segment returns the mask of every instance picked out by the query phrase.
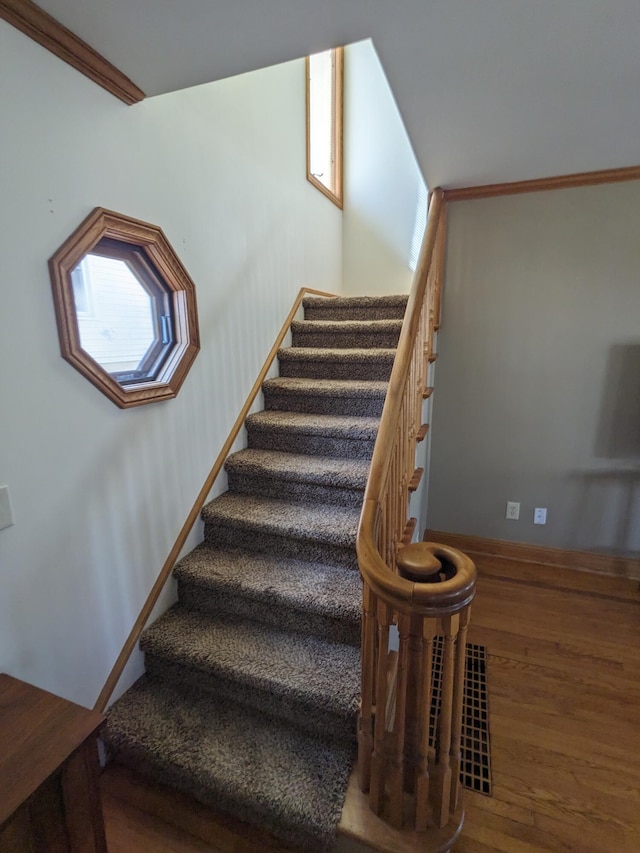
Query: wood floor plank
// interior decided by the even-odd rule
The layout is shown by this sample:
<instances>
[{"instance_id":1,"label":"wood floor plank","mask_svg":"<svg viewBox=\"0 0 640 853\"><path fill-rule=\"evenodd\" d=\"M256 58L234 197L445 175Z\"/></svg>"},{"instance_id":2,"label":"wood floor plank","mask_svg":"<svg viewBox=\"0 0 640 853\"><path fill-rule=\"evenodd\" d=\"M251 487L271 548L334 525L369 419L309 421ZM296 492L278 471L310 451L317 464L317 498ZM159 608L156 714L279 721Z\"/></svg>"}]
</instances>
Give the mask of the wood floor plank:
<instances>
[{"instance_id":1,"label":"wood floor plank","mask_svg":"<svg viewBox=\"0 0 640 853\"><path fill-rule=\"evenodd\" d=\"M506 582L532 584L539 588L567 590L577 596L584 594L592 598L602 596L606 598L640 602L640 585L638 581L585 571L566 569L512 560L505 558L482 555L472 555L481 577L494 577Z\"/></svg>"},{"instance_id":2,"label":"wood floor plank","mask_svg":"<svg viewBox=\"0 0 640 853\"><path fill-rule=\"evenodd\" d=\"M159 820L103 791L102 801L108 849L109 853L135 853L145 851L156 853L220 853L221 849L214 847L163 821Z\"/></svg>"}]
</instances>

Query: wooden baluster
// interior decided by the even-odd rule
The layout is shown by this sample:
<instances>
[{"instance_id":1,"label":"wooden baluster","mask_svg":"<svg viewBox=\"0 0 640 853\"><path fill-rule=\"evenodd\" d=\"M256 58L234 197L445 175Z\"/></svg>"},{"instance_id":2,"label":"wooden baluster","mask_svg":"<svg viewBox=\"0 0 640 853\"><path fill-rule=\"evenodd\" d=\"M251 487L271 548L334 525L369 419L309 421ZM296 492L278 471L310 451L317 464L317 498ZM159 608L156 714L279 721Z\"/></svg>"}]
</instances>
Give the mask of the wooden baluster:
<instances>
[{"instance_id":1,"label":"wooden baluster","mask_svg":"<svg viewBox=\"0 0 640 853\"><path fill-rule=\"evenodd\" d=\"M470 616L470 605L460 613L460 625L457 639L453 702L453 713L450 758L452 779L451 783L450 806L450 812L455 812L459 802L462 723L463 698L464 690L466 654L466 640Z\"/></svg>"},{"instance_id":2,"label":"wooden baluster","mask_svg":"<svg viewBox=\"0 0 640 853\"><path fill-rule=\"evenodd\" d=\"M436 251L436 259L433 265L436 279L435 286L434 313L434 324L436 329L440 328L441 318L441 308L445 258L446 242L446 208L443 207L439 221L435 247Z\"/></svg>"},{"instance_id":3,"label":"wooden baluster","mask_svg":"<svg viewBox=\"0 0 640 853\"><path fill-rule=\"evenodd\" d=\"M404 500L404 484L406 480L406 439L403 430L398 436L398 443L397 447L398 459L399 481L399 519L398 532L406 521L406 508ZM402 428L405 420L404 413L404 405L400 415L400 425Z\"/></svg>"},{"instance_id":4,"label":"wooden baluster","mask_svg":"<svg viewBox=\"0 0 640 853\"><path fill-rule=\"evenodd\" d=\"M431 817L430 794L430 770L435 762L435 746L429 744L429 727L431 711L433 680L433 645L436 632L436 619L425 618L422 627L422 672L420 680L420 692L418 696L419 704L417 716L421 724L416 783L416 812L415 827L416 831L425 831L429 825Z\"/></svg>"},{"instance_id":5,"label":"wooden baluster","mask_svg":"<svg viewBox=\"0 0 640 853\"><path fill-rule=\"evenodd\" d=\"M412 448L409 440L412 422L410 411L410 401L411 397L406 387L403 398L402 417L401 421L403 430L401 442L404 477L404 481L408 490L408 484L413 474L415 467L415 450ZM406 495L404 495L405 501L409 501Z\"/></svg>"},{"instance_id":6,"label":"wooden baluster","mask_svg":"<svg viewBox=\"0 0 640 853\"><path fill-rule=\"evenodd\" d=\"M363 602L361 660L362 683L361 692L362 696L358 732L358 769L360 789L364 792L369 790L371 763L371 755L373 748L373 710L375 685L374 681L375 667L376 613L377 601L369 586L365 583L363 589Z\"/></svg>"},{"instance_id":7,"label":"wooden baluster","mask_svg":"<svg viewBox=\"0 0 640 853\"><path fill-rule=\"evenodd\" d=\"M424 311L422 314L420 333L414 349L414 355L417 366L416 377L417 375L414 391L416 402L416 435L422 423L423 403L423 393L427 383L426 360L424 357L424 344L425 336Z\"/></svg>"},{"instance_id":8,"label":"wooden baluster","mask_svg":"<svg viewBox=\"0 0 640 853\"><path fill-rule=\"evenodd\" d=\"M374 734L373 751L371 757L371 764L369 798L370 809L377 815L381 813L384 803L384 799L386 772L386 727L385 712L387 697L387 664L389 640L389 627L392 616L391 609L379 600L377 608L377 631L378 637Z\"/></svg>"},{"instance_id":9,"label":"wooden baluster","mask_svg":"<svg viewBox=\"0 0 640 853\"><path fill-rule=\"evenodd\" d=\"M397 454L394 449L391 465L390 498L390 507L391 511L390 518L390 526L391 540L390 544L391 554L391 564L395 565L395 556L397 552L398 534L398 495Z\"/></svg>"},{"instance_id":10,"label":"wooden baluster","mask_svg":"<svg viewBox=\"0 0 640 853\"><path fill-rule=\"evenodd\" d=\"M404 787L404 761L407 700L407 687L409 664L410 615L400 614L398 620L399 644L395 718L393 732L393 744L389 777L390 803L389 821L394 828L402 829L403 819Z\"/></svg>"},{"instance_id":11,"label":"wooden baluster","mask_svg":"<svg viewBox=\"0 0 640 853\"><path fill-rule=\"evenodd\" d=\"M403 395L403 408L406 408L407 414L407 428L404 438L407 447L410 448L414 440L415 428L415 402L414 393L416 374L416 368L415 359L412 354L410 365L409 379Z\"/></svg>"},{"instance_id":12,"label":"wooden baluster","mask_svg":"<svg viewBox=\"0 0 640 853\"><path fill-rule=\"evenodd\" d=\"M386 564L390 567L389 556L389 547L388 524L389 507L388 505L389 499L388 484L385 489L381 503L381 521L378 536L378 544L379 552Z\"/></svg>"},{"instance_id":13,"label":"wooden baluster","mask_svg":"<svg viewBox=\"0 0 640 853\"><path fill-rule=\"evenodd\" d=\"M402 455L401 451L402 445L402 434L400 431L396 437L395 449L396 469L396 522L395 526L396 534L396 547L401 542L403 525L406 523L406 511L403 505L402 494L403 493L402 486L404 476Z\"/></svg>"},{"instance_id":14,"label":"wooden baluster","mask_svg":"<svg viewBox=\"0 0 640 853\"><path fill-rule=\"evenodd\" d=\"M417 765L421 742L422 722L420 717L423 669L423 648L422 643L423 617L412 615L410 623L408 675L407 692L407 704L404 765L404 787L407 792L414 793L417 773Z\"/></svg>"},{"instance_id":15,"label":"wooden baluster","mask_svg":"<svg viewBox=\"0 0 640 853\"><path fill-rule=\"evenodd\" d=\"M455 660L455 641L459 623L459 613L442 619L442 623L444 634L444 643L442 667L442 683L441 690L442 700L437 732L437 752L436 781L433 792L434 810L434 818L437 826L441 828L446 825L449 819L449 810L451 790L451 774L450 755L452 728L453 696Z\"/></svg>"}]
</instances>

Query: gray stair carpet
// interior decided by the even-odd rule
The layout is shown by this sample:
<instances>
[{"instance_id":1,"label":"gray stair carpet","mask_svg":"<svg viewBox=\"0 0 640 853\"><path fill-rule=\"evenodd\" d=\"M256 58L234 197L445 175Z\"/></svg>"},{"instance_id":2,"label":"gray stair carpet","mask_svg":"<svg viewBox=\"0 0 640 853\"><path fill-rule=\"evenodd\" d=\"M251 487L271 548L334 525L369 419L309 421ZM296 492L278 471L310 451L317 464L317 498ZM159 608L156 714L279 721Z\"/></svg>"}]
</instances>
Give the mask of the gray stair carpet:
<instances>
[{"instance_id":1,"label":"gray stair carpet","mask_svg":"<svg viewBox=\"0 0 640 853\"><path fill-rule=\"evenodd\" d=\"M327 850L332 847L355 754L359 686L361 587L355 551L356 532L371 458L407 297L305 298L305 320L292 323L292 347L279 350L280 376L263 383L265 409L246 418L248 448L230 455L225 464L229 489L203 508L204 541L175 566L179 602L144 631L141 641L146 674L110 708L102 733L109 758L195 797L199 801L266 830L297 850Z\"/></svg>"}]
</instances>

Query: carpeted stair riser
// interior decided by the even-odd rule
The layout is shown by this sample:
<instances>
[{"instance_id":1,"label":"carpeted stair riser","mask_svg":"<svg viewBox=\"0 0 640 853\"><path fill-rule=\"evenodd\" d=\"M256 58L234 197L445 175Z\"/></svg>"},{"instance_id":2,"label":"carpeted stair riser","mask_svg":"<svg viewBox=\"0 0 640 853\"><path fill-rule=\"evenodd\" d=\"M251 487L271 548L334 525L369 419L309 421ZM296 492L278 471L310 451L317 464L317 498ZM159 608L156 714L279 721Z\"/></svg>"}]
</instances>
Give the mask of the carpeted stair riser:
<instances>
[{"instance_id":1,"label":"carpeted stair riser","mask_svg":"<svg viewBox=\"0 0 640 853\"><path fill-rule=\"evenodd\" d=\"M388 349L397 347L402 321L398 320L341 322L319 321L308 321L294 321L291 326L293 348L304 347L342 349L358 348L362 349L379 348Z\"/></svg>"},{"instance_id":2,"label":"carpeted stair riser","mask_svg":"<svg viewBox=\"0 0 640 853\"><path fill-rule=\"evenodd\" d=\"M258 713L232 705L201 690L194 690L187 694L169 685L155 683L144 677L127 693L128 701L116 704L111 710L101 735L119 762L158 781L190 794L202 803L233 814L241 820L275 834L297 850L327 850L340 815L341 800L327 784L327 778L333 778L340 792L345 788L353 760L353 750L346 746L330 745Z\"/></svg>"},{"instance_id":3,"label":"carpeted stair riser","mask_svg":"<svg viewBox=\"0 0 640 853\"><path fill-rule=\"evenodd\" d=\"M359 379L385 381L389 381L396 349L347 350L325 350L314 348L291 348L280 349L278 355L280 376L284 377L351 380ZM340 356L342 352L350 354L349 358Z\"/></svg>"},{"instance_id":4,"label":"carpeted stair riser","mask_svg":"<svg viewBox=\"0 0 640 853\"><path fill-rule=\"evenodd\" d=\"M381 297L338 297L334 298L312 297L305 297L303 301L304 315L306 320L352 321L358 320L385 319L403 319L408 299L407 295L394 295Z\"/></svg>"},{"instance_id":5,"label":"carpeted stair riser","mask_svg":"<svg viewBox=\"0 0 640 853\"><path fill-rule=\"evenodd\" d=\"M211 546L221 546L226 548L241 547L264 553L278 553L284 557L316 562L326 562L358 571L357 559L353 548L336 546L316 542L290 538L284 534L280 536L251 530L247 531L238 526L218 524L205 525L205 542Z\"/></svg>"},{"instance_id":6,"label":"carpeted stair riser","mask_svg":"<svg viewBox=\"0 0 640 853\"><path fill-rule=\"evenodd\" d=\"M254 600L225 591L219 593L214 597L204 590L192 584L186 584L178 581L178 598L185 607L221 618L226 615L255 620L285 630L307 633L316 636L359 647L361 636L360 622L356 619L352 622L308 612L307 610L295 610L282 606L279 602L274 605L259 599ZM355 577L356 573L348 569L348 573Z\"/></svg>"},{"instance_id":7,"label":"carpeted stair riser","mask_svg":"<svg viewBox=\"0 0 640 853\"><path fill-rule=\"evenodd\" d=\"M325 736L354 739L359 690L359 649L351 645L342 644L309 635L286 632L282 628L240 619L227 614L221 619L212 618L209 614L191 611L181 603L173 607L143 633L140 645L144 652L147 672L153 676L180 686L185 690L200 687L226 697L231 702L256 709L312 732L317 722L317 731ZM271 669L264 666L265 658L273 662Z\"/></svg>"},{"instance_id":8,"label":"carpeted stair riser","mask_svg":"<svg viewBox=\"0 0 640 853\"><path fill-rule=\"evenodd\" d=\"M351 383L335 380L330 381L285 378L269 380L263 384L264 406L267 411L273 410L314 414L357 416L380 418L386 393L387 383L381 382L369 382ZM309 387L303 387L308 381Z\"/></svg>"},{"instance_id":9,"label":"carpeted stair riser","mask_svg":"<svg viewBox=\"0 0 640 853\"><path fill-rule=\"evenodd\" d=\"M268 478L262 478L231 474L228 479L229 490L236 493L286 499L293 502L333 504L339 506L362 506L364 490L349 489L287 481L274 481Z\"/></svg>"},{"instance_id":10,"label":"carpeted stair riser","mask_svg":"<svg viewBox=\"0 0 640 853\"><path fill-rule=\"evenodd\" d=\"M268 556L238 549L224 551L220 549L211 550L203 543L179 561L174 571L178 584L178 597L183 606L218 616L225 613L293 631L359 646L361 617L361 582L358 574L336 566L284 559L281 555Z\"/></svg>"},{"instance_id":11,"label":"carpeted stair riser","mask_svg":"<svg viewBox=\"0 0 640 853\"><path fill-rule=\"evenodd\" d=\"M145 667L148 678L161 683L170 683L184 693L196 690L213 697L226 700L230 707L239 707L264 714L268 717L281 723L293 726L302 733L312 737L320 737L329 742L350 746L356 743L357 710L347 719L318 710L312 703L293 702L289 696L256 691L252 685L245 685L228 679L203 677L202 672L188 667L181 663L165 661L147 653L145 657Z\"/></svg>"},{"instance_id":12,"label":"carpeted stair riser","mask_svg":"<svg viewBox=\"0 0 640 853\"><path fill-rule=\"evenodd\" d=\"M369 466L363 462L318 457L314 458L288 453L269 453L248 449L231 455L225 464L228 477L228 487L231 492L275 498L295 502L361 506L367 479Z\"/></svg>"},{"instance_id":13,"label":"carpeted stair riser","mask_svg":"<svg viewBox=\"0 0 640 853\"><path fill-rule=\"evenodd\" d=\"M328 432L311 432L286 421L286 414L274 411L267 414L283 417L282 421L270 421L261 414L248 416L246 423L249 448L273 450L327 457L342 457L354 459L371 459L374 448L378 419L371 419L371 427L365 430L351 432L347 429L337 430L332 434Z\"/></svg>"}]
</instances>

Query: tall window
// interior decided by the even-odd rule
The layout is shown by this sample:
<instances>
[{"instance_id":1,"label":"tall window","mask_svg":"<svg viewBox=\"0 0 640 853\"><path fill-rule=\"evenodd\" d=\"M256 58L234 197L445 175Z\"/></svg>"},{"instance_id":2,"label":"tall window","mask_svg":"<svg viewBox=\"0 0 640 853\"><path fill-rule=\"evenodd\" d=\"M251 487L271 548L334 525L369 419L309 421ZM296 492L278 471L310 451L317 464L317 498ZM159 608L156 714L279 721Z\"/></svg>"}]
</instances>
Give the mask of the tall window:
<instances>
[{"instance_id":1,"label":"tall window","mask_svg":"<svg viewBox=\"0 0 640 853\"><path fill-rule=\"evenodd\" d=\"M344 52L342 47L307 57L306 66L307 92L307 179L342 209L342 173L343 75Z\"/></svg>"}]
</instances>

